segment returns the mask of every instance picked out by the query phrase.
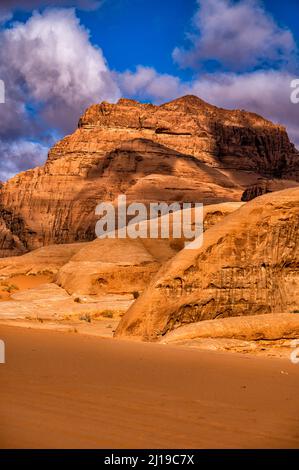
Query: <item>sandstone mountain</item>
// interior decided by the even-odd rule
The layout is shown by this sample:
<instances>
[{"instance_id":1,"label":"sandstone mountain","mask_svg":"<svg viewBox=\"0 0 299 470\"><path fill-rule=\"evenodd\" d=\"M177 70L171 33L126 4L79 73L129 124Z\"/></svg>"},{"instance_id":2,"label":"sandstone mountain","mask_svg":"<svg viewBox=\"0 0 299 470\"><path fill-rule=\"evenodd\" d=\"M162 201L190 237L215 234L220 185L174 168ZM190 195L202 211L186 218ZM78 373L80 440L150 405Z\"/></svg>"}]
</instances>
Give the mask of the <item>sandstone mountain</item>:
<instances>
[{"instance_id":1,"label":"sandstone mountain","mask_svg":"<svg viewBox=\"0 0 299 470\"><path fill-rule=\"evenodd\" d=\"M175 239L171 237L164 239L98 239L90 242L71 244L51 245L34 250L21 256L7 257L0 260L0 279L8 279L19 275L34 276L45 274L49 274L54 282L65 289L69 294L80 295L96 295L125 294L144 290L153 276L160 268L166 262L184 247L184 239ZM219 222L226 216L241 207L244 203L236 202L204 206L203 222L205 230ZM164 219L160 217L159 222Z\"/></svg>"},{"instance_id":2,"label":"sandstone mountain","mask_svg":"<svg viewBox=\"0 0 299 470\"><path fill-rule=\"evenodd\" d=\"M259 178L299 180L298 152L290 142L284 128L273 124L259 116L240 110L230 111L217 108L193 96L187 96L159 106L122 99L116 104L103 103L91 106L81 118L77 130L53 147L44 166L19 174L0 187L0 256L19 254L50 244L74 243L93 240L96 219L94 214L96 205L102 201L113 201L121 193L126 194L129 201L149 202L158 201L201 202L205 204L215 204L223 202L240 201L244 190L257 183Z\"/></svg>"},{"instance_id":3,"label":"sandstone mountain","mask_svg":"<svg viewBox=\"0 0 299 470\"><path fill-rule=\"evenodd\" d=\"M91 242L71 244L51 245L34 250L21 256L7 257L0 260L0 319L28 319L61 320L85 315L97 317L102 312L117 314L124 313L139 295L143 292L162 265L176 254L184 245L184 239L173 239L170 234L169 238L161 239L97 239ZM203 221L204 229L208 229L244 204L239 202L209 205L204 208ZM20 287L21 291L15 293L14 287ZM159 224L163 221L163 216L158 219ZM143 221L147 225L149 221Z\"/></svg>"},{"instance_id":4,"label":"sandstone mountain","mask_svg":"<svg viewBox=\"0 0 299 470\"><path fill-rule=\"evenodd\" d=\"M125 337L130 336L150 340L159 339L172 330L189 323L238 316L274 313L289 313L297 311L299 303L299 187L261 196L244 205L205 232L202 248L196 250L184 249L163 266L149 287L129 310L118 327L117 336Z\"/></svg>"}]
</instances>

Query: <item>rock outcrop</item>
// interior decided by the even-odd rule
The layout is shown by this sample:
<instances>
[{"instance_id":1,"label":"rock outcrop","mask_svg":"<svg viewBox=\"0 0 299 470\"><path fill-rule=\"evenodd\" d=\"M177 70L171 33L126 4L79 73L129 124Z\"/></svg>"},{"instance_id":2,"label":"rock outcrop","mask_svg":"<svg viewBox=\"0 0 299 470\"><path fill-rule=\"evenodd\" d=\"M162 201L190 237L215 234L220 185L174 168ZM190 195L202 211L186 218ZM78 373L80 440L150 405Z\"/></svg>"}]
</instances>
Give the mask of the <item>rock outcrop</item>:
<instances>
[{"instance_id":1,"label":"rock outcrop","mask_svg":"<svg viewBox=\"0 0 299 470\"><path fill-rule=\"evenodd\" d=\"M81 317L82 319L101 316L108 308L110 313L116 314L122 311L126 311L134 299L122 298L99 298L94 302L86 302L80 301L67 294L67 292L53 283L47 284L43 284L35 288L27 289L12 295L9 301L0 302L1 313L0 317L0 321L7 320L33 320L62 321L70 318L77 319Z\"/></svg>"},{"instance_id":2,"label":"rock outcrop","mask_svg":"<svg viewBox=\"0 0 299 470\"><path fill-rule=\"evenodd\" d=\"M48 273L54 276L57 275L58 271L79 251L84 247L85 243L79 244L52 245L46 246L20 256L6 257L0 260L0 279L3 279L19 275L25 275L27 276Z\"/></svg>"},{"instance_id":3,"label":"rock outcrop","mask_svg":"<svg viewBox=\"0 0 299 470\"><path fill-rule=\"evenodd\" d=\"M51 279L66 290L70 294L77 296L104 296L117 294L122 295L129 294L133 297L133 293L142 292L162 265L184 247L184 239L175 239L171 237L164 239L97 239L91 242L73 244L51 245L34 250L21 256L4 258L0 260L0 279L8 279L19 275L30 276L45 274L51 275ZM235 202L204 206L203 221L205 230L222 220L226 216L241 207L244 203ZM159 217L158 221L160 225L163 218Z\"/></svg>"},{"instance_id":4,"label":"rock outcrop","mask_svg":"<svg viewBox=\"0 0 299 470\"><path fill-rule=\"evenodd\" d=\"M244 341L279 341L282 339L286 340L299 338L299 314L291 313L277 313L275 314L265 314L249 316L243 316L226 318L215 320L208 320L196 323L189 324L169 332L162 340L163 343L174 343L184 341L191 341L200 338L213 338L238 339Z\"/></svg>"},{"instance_id":5,"label":"rock outcrop","mask_svg":"<svg viewBox=\"0 0 299 470\"><path fill-rule=\"evenodd\" d=\"M26 252L27 251L23 244L18 237L18 236L13 234L12 230L9 229L4 219L4 216L7 221L7 211L1 210L3 217L0 216L0 258L8 256L18 255ZM19 232L19 228L14 231Z\"/></svg>"},{"instance_id":6,"label":"rock outcrop","mask_svg":"<svg viewBox=\"0 0 299 470\"><path fill-rule=\"evenodd\" d=\"M57 283L72 294L102 295L113 294L139 293L145 290L151 280L163 264L176 255L184 246L185 239L174 239L170 236L166 239L117 239L98 239L86 244L82 244L82 248L58 271ZM220 221L226 216L241 207L243 203L224 203L204 207L203 219L204 229L207 229Z\"/></svg>"},{"instance_id":7,"label":"rock outcrop","mask_svg":"<svg viewBox=\"0 0 299 470\"><path fill-rule=\"evenodd\" d=\"M260 179L257 183L248 187L244 192L241 199L242 201L247 202L261 195L277 191L280 191L285 189L299 187L299 182L294 181L290 180L282 180L275 179L271 180L264 179Z\"/></svg>"},{"instance_id":8,"label":"rock outcrop","mask_svg":"<svg viewBox=\"0 0 299 470\"><path fill-rule=\"evenodd\" d=\"M5 256L23 253L45 245L89 241L95 238L95 207L101 201L113 201L121 193L127 194L128 201L146 202L161 201L201 202L211 204L229 201L240 201L243 191L260 177L298 179L298 153L289 140L285 128L273 124L259 116L243 111L228 111L212 106L193 96L187 96L159 106L122 99L116 104L103 103L91 106L81 118L78 129L53 147L44 166L21 173L4 184L0 190L0 255Z\"/></svg>"},{"instance_id":9,"label":"rock outcrop","mask_svg":"<svg viewBox=\"0 0 299 470\"><path fill-rule=\"evenodd\" d=\"M176 254L184 245L184 238L175 240L171 237L164 239L98 239L91 242L72 244L50 245L19 256L0 259L0 320L29 320L62 321L66 319L87 321L93 318L101 318L102 314L114 318L115 326L117 316L126 312L133 302L145 289L162 265ZM217 223L224 217L241 207L244 203L224 203L204 207L203 221L205 229ZM159 225L163 219L164 215L158 219ZM148 226L148 221L142 222Z\"/></svg>"},{"instance_id":10,"label":"rock outcrop","mask_svg":"<svg viewBox=\"0 0 299 470\"><path fill-rule=\"evenodd\" d=\"M150 340L156 340L172 330L186 324L226 317L297 311L299 303L299 187L261 196L248 203L205 232L203 246L197 250L184 249L164 266L146 291L128 311L118 327L117 336L122 337L130 336Z\"/></svg>"}]
</instances>

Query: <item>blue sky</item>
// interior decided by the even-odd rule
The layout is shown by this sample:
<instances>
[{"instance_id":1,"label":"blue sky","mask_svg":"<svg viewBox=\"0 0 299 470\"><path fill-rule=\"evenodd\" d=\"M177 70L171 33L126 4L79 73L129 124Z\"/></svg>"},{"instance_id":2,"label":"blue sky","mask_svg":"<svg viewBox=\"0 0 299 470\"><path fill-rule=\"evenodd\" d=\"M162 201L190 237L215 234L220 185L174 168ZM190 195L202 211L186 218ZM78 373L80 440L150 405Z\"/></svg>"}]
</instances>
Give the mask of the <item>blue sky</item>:
<instances>
[{"instance_id":1,"label":"blue sky","mask_svg":"<svg viewBox=\"0 0 299 470\"><path fill-rule=\"evenodd\" d=\"M146 1L142 0L107 0L100 9L92 14L85 12L79 12L82 19L92 33L92 40L101 45L112 68L122 71L140 64L144 64L154 67L162 73L180 74L183 78L185 73L177 68L172 59L171 54L176 45L183 42L191 19L196 9L196 1L192 0L163 1L159 0Z\"/></svg>"},{"instance_id":2,"label":"blue sky","mask_svg":"<svg viewBox=\"0 0 299 470\"><path fill-rule=\"evenodd\" d=\"M2 0L0 6L0 77L6 84L6 104L0 104L0 179L4 180L18 172L42 163L45 159L49 147L59 138L75 129L79 116L89 104L104 100L115 102L122 96L160 103L188 93L195 94L212 103L223 107L248 109L286 126L293 141L299 143L298 117L299 107L290 102L290 81L299 77L297 44L299 40L298 3L294 0L282 1L270 0L62 0L55 2L44 0Z\"/></svg>"},{"instance_id":3,"label":"blue sky","mask_svg":"<svg viewBox=\"0 0 299 470\"><path fill-rule=\"evenodd\" d=\"M84 24L90 29L94 43L101 45L103 49L111 67L121 71L133 67L137 64L145 64L154 67L162 73L178 74L182 79L191 78L193 71L180 69L172 59L171 53L177 45L187 43L187 34L192 31L192 18L197 9L197 0L107 0L97 12L78 12ZM289 28L298 40L299 26L298 22L299 6L297 0L291 0L284 2L280 0L266 0L264 4L269 13L273 14L275 21L285 27Z\"/></svg>"}]
</instances>

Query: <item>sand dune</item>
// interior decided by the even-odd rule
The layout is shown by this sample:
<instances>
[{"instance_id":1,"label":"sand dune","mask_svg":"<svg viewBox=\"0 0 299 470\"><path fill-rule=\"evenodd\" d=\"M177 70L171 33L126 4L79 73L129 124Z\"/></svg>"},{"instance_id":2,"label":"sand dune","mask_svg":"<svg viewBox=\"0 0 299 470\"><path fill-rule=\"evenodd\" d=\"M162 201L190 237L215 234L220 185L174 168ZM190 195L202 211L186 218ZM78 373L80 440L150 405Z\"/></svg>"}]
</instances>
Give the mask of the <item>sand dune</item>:
<instances>
[{"instance_id":1,"label":"sand dune","mask_svg":"<svg viewBox=\"0 0 299 470\"><path fill-rule=\"evenodd\" d=\"M6 365L0 365L0 444L2 448L30 447L77 448L205 448L230 447L245 448L261 447L280 448L299 448L299 404L298 399L299 367L286 360L278 359L267 359L217 353L202 352L169 346L101 339L67 333L62 333L5 327L0 327L0 336L6 343Z\"/></svg>"}]
</instances>

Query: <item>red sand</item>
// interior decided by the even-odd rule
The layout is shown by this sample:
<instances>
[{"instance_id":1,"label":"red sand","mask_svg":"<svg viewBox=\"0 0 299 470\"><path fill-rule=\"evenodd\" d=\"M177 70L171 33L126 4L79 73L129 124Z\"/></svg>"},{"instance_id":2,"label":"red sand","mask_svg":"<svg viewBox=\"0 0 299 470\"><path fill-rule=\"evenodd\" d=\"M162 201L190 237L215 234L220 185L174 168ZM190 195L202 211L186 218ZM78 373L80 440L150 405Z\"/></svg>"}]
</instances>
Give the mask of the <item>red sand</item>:
<instances>
[{"instance_id":1,"label":"red sand","mask_svg":"<svg viewBox=\"0 0 299 470\"><path fill-rule=\"evenodd\" d=\"M6 301L10 300L11 294L29 289L35 288L45 283L52 282L53 276L45 274L40 274L36 275L17 275L2 281L0 281L0 301ZM14 286L18 289L11 289L11 292L9 292L5 289L10 286Z\"/></svg>"},{"instance_id":2,"label":"red sand","mask_svg":"<svg viewBox=\"0 0 299 470\"><path fill-rule=\"evenodd\" d=\"M270 447L299 447L299 365L294 365L287 360L243 356L234 354L198 351L169 346L102 339L74 334L0 326L0 338L6 341L6 365L0 364L0 448L67 448L207 448L228 447L247 448Z\"/></svg>"}]
</instances>

